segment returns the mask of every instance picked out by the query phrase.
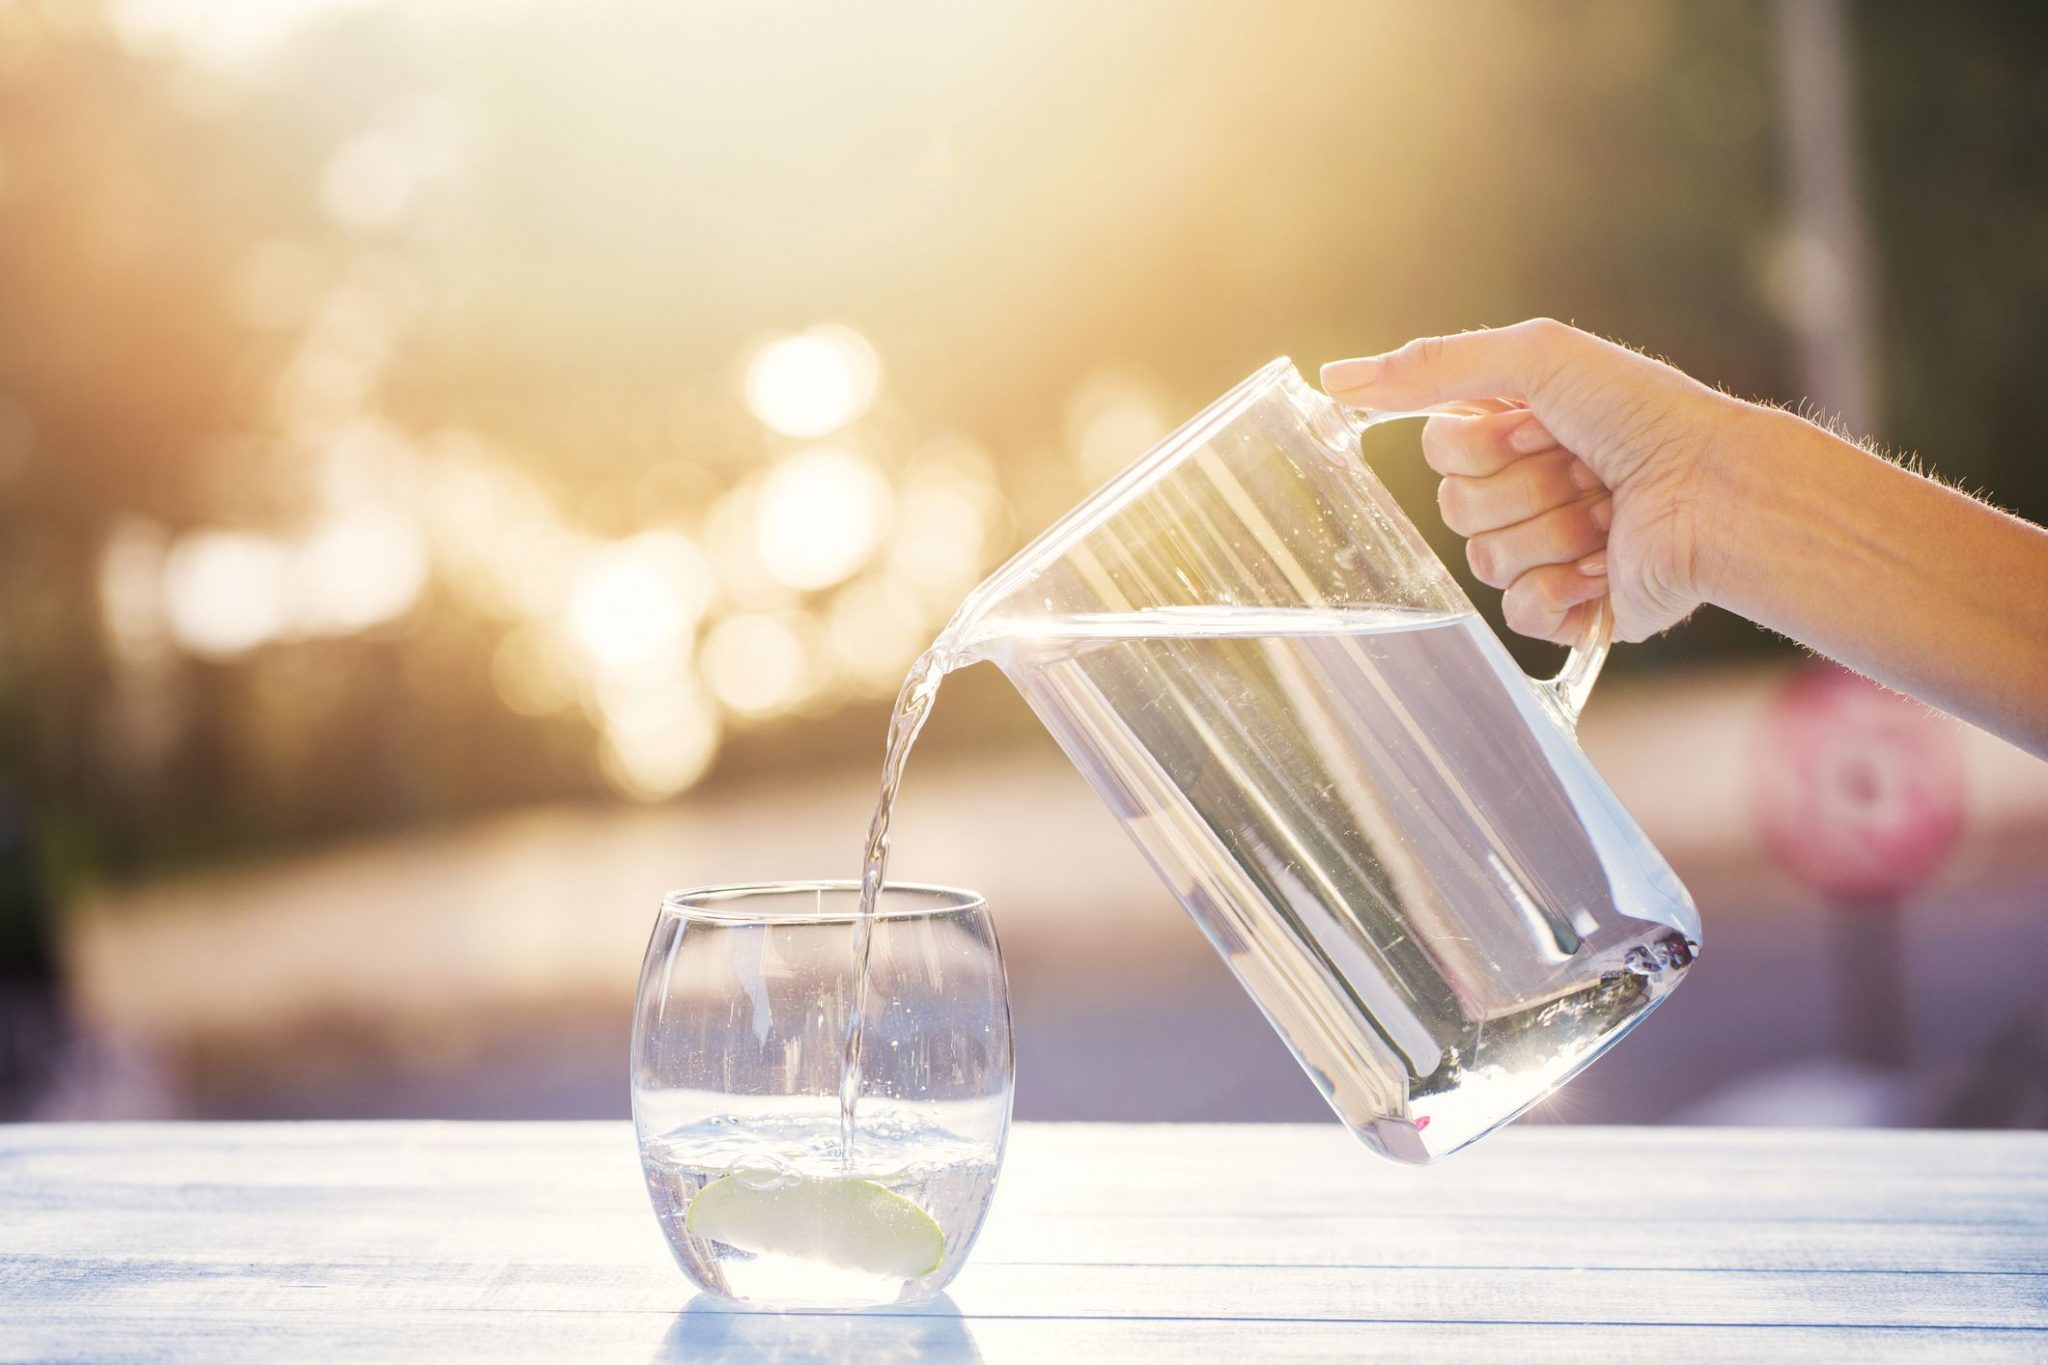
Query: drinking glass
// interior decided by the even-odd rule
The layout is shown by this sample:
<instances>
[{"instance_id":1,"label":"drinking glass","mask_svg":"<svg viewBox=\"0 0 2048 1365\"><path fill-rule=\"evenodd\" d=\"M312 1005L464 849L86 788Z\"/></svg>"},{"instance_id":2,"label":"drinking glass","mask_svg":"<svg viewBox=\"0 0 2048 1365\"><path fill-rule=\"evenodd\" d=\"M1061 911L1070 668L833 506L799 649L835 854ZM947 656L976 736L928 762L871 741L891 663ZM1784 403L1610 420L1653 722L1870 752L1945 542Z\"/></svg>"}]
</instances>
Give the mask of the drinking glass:
<instances>
[{"instance_id":1,"label":"drinking glass","mask_svg":"<svg viewBox=\"0 0 2048 1365\"><path fill-rule=\"evenodd\" d=\"M1012 1110L1013 1060L1006 979L994 927L983 899L970 891L892 882L880 894L873 922L857 1093L851 1126L842 1124L841 1078L858 979L854 949L860 885L851 880L742 885L673 892L664 899L645 957L636 1000L631 1053L632 1102L643 1167L655 1213L686 1276L710 1295L775 1308L852 1308L913 1301L938 1294L965 1262L993 1194Z\"/></svg>"}]
</instances>

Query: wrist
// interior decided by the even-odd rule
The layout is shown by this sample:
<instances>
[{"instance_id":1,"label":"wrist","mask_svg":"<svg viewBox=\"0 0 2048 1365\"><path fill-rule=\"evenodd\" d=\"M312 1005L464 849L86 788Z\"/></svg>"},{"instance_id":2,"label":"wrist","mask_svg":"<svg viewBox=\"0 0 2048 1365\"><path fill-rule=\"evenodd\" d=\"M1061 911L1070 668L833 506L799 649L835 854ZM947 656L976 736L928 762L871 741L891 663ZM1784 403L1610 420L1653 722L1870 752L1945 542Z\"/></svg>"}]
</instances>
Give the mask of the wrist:
<instances>
[{"instance_id":1,"label":"wrist","mask_svg":"<svg viewBox=\"0 0 2048 1365\"><path fill-rule=\"evenodd\" d=\"M1786 411L1717 395L1731 410L1715 416L1716 434L1700 455L1696 488L1694 569L1696 589L1702 600L1744 613L1761 579L1778 572L1771 560L1773 547L1784 544L1782 519L1802 519L1818 509L1807 506L1826 456L1816 443L1841 444L1825 431Z\"/></svg>"},{"instance_id":2,"label":"wrist","mask_svg":"<svg viewBox=\"0 0 2048 1365\"><path fill-rule=\"evenodd\" d=\"M1695 458L1692 517L1694 590L1704 602L1724 605L1741 552L1735 541L1746 518L1745 505L1755 498L1755 468L1767 437L1767 411L1717 393L1710 401L1726 408L1708 414L1704 424L1712 434L1702 445Z\"/></svg>"}]
</instances>

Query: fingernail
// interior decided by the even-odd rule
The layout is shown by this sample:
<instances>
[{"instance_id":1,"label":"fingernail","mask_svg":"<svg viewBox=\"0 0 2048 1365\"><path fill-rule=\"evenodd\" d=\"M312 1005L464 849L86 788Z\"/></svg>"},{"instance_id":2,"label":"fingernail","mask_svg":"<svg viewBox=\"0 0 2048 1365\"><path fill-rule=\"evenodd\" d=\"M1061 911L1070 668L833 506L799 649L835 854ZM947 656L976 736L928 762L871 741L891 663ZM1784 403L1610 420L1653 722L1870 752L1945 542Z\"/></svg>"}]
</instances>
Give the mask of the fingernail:
<instances>
[{"instance_id":1,"label":"fingernail","mask_svg":"<svg viewBox=\"0 0 2048 1365\"><path fill-rule=\"evenodd\" d=\"M1607 567L1607 556L1605 551L1599 551L1579 561L1578 568L1584 576L1595 577L1606 575Z\"/></svg>"},{"instance_id":2,"label":"fingernail","mask_svg":"<svg viewBox=\"0 0 2048 1365\"><path fill-rule=\"evenodd\" d=\"M1553 438L1539 422L1532 418L1512 430L1507 437L1508 448L1520 454L1530 454L1555 444Z\"/></svg>"},{"instance_id":3,"label":"fingernail","mask_svg":"<svg viewBox=\"0 0 2048 1365\"><path fill-rule=\"evenodd\" d=\"M1574 459L1569 470L1570 481L1577 490L1587 493L1602 486L1598 475L1582 461Z\"/></svg>"},{"instance_id":4,"label":"fingernail","mask_svg":"<svg viewBox=\"0 0 2048 1365\"><path fill-rule=\"evenodd\" d=\"M1593 504L1589 511L1589 515L1595 526L1602 532L1609 530L1613 517L1613 498L1604 498Z\"/></svg>"},{"instance_id":5,"label":"fingernail","mask_svg":"<svg viewBox=\"0 0 2048 1365\"><path fill-rule=\"evenodd\" d=\"M1324 390L1333 394L1340 390L1354 391L1367 387L1375 381L1382 367L1382 362L1375 357L1342 360L1328 363L1321 368L1320 377Z\"/></svg>"}]
</instances>

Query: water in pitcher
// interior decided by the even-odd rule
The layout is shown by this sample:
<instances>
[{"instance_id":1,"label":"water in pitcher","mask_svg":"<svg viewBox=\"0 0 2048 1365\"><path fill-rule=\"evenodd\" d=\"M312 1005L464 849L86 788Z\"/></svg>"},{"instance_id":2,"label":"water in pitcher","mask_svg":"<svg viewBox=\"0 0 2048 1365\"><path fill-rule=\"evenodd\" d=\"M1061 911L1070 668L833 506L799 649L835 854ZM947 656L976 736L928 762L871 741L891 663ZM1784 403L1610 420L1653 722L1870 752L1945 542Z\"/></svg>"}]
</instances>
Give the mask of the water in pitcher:
<instances>
[{"instance_id":1,"label":"water in pitcher","mask_svg":"<svg viewBox=\"0 0 2048 1365\"><path fill-rule=\"evenodd\" d=\"M1342 1118L1369 1143L1396 1159L1425 1162L1494 1128L1584 1064L1662 997L1693 958L1695 930L1665 918L1684 892L1487 627L1472 613L1205 607L1030 620L946 635L918 664L892 727L883 800L869 848L872 876L886 854L887 803L944 670L981 658L1002 667L1256 998ZM858 1034L848 1045L849 1074L858 1069Z\"/></svg>"},{"instance_id":2,"label":"water in pitcher","mask_svg":"<svg viewBox=\"0 0 2048 1365\"><path fill-rule=\"evenodd\" d=\"M1485 624L1471 613L1194 608L1042 621L973 643L972 652L1002 666L1261 1004L1343 1119L1390 1156L1419 1161L1464 1144L1519 1111L1502 1093L1536 1097L1587 1061L1673 985L1697 946L1666 916L1677 883Z\"/></svg>"}]
</instances>

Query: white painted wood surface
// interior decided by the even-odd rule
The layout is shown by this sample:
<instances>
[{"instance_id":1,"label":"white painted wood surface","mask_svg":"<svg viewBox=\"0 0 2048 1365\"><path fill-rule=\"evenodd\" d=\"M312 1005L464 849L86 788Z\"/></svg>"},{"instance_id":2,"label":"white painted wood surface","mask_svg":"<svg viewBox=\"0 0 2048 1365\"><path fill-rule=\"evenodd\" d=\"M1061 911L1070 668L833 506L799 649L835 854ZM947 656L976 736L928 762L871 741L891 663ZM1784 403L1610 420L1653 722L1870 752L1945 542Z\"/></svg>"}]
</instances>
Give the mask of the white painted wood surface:
<instances>
[{"instance_id":1,"label":"white painted wood surface","mask_svg":"<svg viewBox=\"0 0 2048 1365\"><path fill-rule=\"evenodd\" d=\"M983 1241L945 1299L923 1308L857 1315L754 1315L692 1300L648 1208L627 1124L286 1123L0 1127L0 1360L460 1359L738 1360L1426 1360L1430 1361L2048 1359L2048 1135L1525 1127L1504 1133L1437 1167L1415 1171L1373 1158L1336 1126L1019 1126Z\"/></svg>"}]
</instances>

